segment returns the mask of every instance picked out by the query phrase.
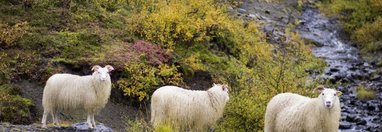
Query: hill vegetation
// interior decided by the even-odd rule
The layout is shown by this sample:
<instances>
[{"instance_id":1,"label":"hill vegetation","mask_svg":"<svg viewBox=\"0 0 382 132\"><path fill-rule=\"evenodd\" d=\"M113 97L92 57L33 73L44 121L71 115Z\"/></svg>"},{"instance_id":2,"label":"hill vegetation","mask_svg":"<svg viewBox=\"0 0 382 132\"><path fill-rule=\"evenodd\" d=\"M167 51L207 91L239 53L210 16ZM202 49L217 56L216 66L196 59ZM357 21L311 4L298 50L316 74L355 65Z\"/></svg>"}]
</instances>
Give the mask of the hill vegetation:
<instances>
[{"instance_id":1,"label":"hill vegetation","mask_svg":"<svg viewBox=\"0 0 382 132\"><path fill-rule=\"evenodd\" d=\"M95 64L109 64L114 66L116 70L113 74L113 87L121 90L126 97L140 104L147 103L153 91L160 86L167 85L189 86L183 79L193 77L196 72L204 72L211 77L213 82L229 84L231 99L227 105L223 119L216 125L216 130L233 130L237 131L262 130L266 104L274 94L285 92L293 92L305 95L311 95L312 88L316 85L306 83L309 78L308 70L322 68L324 63L313 56L307 43L300 39L298 34L287 30L285 42L281 44L270 44L266 42L265 35L257 23L236 17L227 11L227 3L219 0L181 0L175 1L137 0L95 0L91 1L71 0L25 0L21 1L4 0L0 2L0 81L6 92L1 92L0 99L1 108L5 108L11 105L7 102L20 103L11 107L21 112L14 112L0 109L0 121L18 123L32 123L31 119L33 104L30 100L20 97L20 93L13 93L18 89L11 85L21 80L29 80L43 85L50 75L60 72L69 72L77 74L90 74L89 67ZM132 125L136 127L145 127L138 124ZM143 120L138 118L138 121L128 121L135 123ZM18 113L12 115L6 112ZM24 118L15 120L14 118Z\"/></svg>"},{"instance_id":2,"label":"hill vegetation","mask_svg":"<svg viewBox=\"0 0 382 132\"><path fill-rule=\"evenodd\" d=\"M351 39L354 40L364 54L369 55L370 58L379 60L381 65L380 52L382 49L382 1L378 0L322 0L322 4L320 5L324 12L330 15L334 15L339 17L339 18L343 24L345 31L351 35Z\"/></svg>"}]
</instances>

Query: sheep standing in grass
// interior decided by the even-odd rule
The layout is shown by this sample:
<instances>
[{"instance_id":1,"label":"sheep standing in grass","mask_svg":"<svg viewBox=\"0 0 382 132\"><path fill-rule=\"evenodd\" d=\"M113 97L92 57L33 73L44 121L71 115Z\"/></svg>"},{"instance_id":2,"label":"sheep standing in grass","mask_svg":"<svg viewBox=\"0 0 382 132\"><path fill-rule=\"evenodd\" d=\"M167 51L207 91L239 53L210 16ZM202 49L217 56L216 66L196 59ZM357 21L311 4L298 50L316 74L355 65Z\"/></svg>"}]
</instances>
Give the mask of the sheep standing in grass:
<instances>
[{"instance_id":1,"label":"sheep standing in grass","mask_svg":"<svg viewBox=\"0 0 382 132\"><path fill-rule=\"evenodd\" d=\"M111 66L107 65L103 68L97 65L92 67L93 74L86 76L80 76L69 74L55 74L49 78L44 89L42 102L44 110L42 121L42 127L46 128L46 122L48 114L51 114L54 124L59 125L59 121L58 117L59 112L77 111L86 112L87 116L87 122L90 128L94 128L96 125L94 118L94 114L104 107L108 101L110 95L111 89L111 81L109 72L115 69Z\"/></svg>"},{"instance_id":2,"label":"sheep standing in grass","mask_svg":"<svg viewBox=\"0 0 382 132\"><path fill-rule=\"evenodd\" d=\"M321 94L316 98L310 98L302 96L297 94L289 93L285 93L279 94L272 98L268 104L266 109L265 120L265 126L264 131L267 132L303 132L301 131L310 132L338 132L340 116L340 102L338 96L340 96L342 92L332 89L325 88L322 86L317 86L316 91Z\"/></svg>"},{"instance_id":3,"label":"sheep standing in grass","mask_svg":"<svg viewBox=\"0 0 382 132\"><path fill-rule=\"evenodd\" d=\"M151 100L151 122L155 128L162 124L171 124L174 129L191 129L191 131L205 131L208 127L213 125L221 117L222 117L225 105L229 99L228 90L228 86L226 85L214 84L212 88L211 88L206 91L198 91L188 90L174 86L165 86L158 89L153 93Z\"/></svg>"}]
</instances>

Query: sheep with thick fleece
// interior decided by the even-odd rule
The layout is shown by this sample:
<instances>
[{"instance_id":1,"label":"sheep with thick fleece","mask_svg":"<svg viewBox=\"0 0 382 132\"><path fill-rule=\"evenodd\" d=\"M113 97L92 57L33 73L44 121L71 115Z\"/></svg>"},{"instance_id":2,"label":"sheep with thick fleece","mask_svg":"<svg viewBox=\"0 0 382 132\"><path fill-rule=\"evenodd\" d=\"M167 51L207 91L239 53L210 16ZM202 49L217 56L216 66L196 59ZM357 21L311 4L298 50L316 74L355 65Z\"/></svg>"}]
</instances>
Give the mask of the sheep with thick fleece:
<instances>
[{"instance_id":1,"label":"sheep with thick fleece","mask_svg":"<svg viewBox=\"0 0 382 132\"><path fill-rule=\"evenodd\" d=\"M228 89L228 85L213 84L213 87L206 91L192 90L188 90L174 86L165 86L158 89L153 93L151 100L151 122L155 128L162 124L170 124L175 129L189 129L192 131L204 131L214 124L218 119L222 117L225 105L229 101Z\"/></svg>"},{"instance_id":2,"label":"sheep with thick fleece","mask_svg":"<svg viewBox=\"0 0 382 132\"><path fill-rule=\"evenodd\" d=\"M337 97L341 95L341 92L333 89L324 88L323 86L317 86L316 91L321 94L316 98L311 98L291 93L285 93L279 94L272 98L268 104L266 109L265 120L265 124L264 131L267 132L303 132L301 131L310 132L338 132L339 127L339 123L341 111L339 97Z\"/></svg>"},{"instance_id":3,"label":"sheep with thick fleece","mask_svg":"<svg viewBox=\"0 0 382 132\"><path fill-rule=\"evenodd\" d=\"M107 65L103 68L98 65L94 65L91 70L94 71L92 75L82 76L75 75L69 74L56 74L50 77L47 81L43 93L42 106L43 104L44 111L42 119L42 127L45 128L48 114L51 114L54 124L59 125L59 121L58 116L59 112L77 111L86 112L87 116L87 123L89 126L89 128L94 128L96 125L94 118L94 114L95 114L107 104L111 91L111 81L109 72L115 69L111 66Z\"/></svg>"}]
</instances>

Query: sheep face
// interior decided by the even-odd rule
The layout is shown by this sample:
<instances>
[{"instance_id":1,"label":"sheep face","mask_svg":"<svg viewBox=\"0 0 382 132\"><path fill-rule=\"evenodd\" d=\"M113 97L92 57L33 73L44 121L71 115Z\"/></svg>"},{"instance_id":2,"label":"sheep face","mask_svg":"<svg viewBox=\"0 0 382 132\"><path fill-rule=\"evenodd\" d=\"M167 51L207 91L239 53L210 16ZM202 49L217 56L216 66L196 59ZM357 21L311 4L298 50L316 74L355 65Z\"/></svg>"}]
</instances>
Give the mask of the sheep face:
<instances>
[{"instance_id":1,"label":"sheep face","mask_svg":"<svg viewBox=\"0 0 382 132\"><path fill-rule=\"evenodd\" d=\"M225 103L228 102L229 98L229 96L228 91L229 93L228 86L227 85L215 84L212 85L214 86L210 89L214 89L213 90L221 93L225 98Z\"/></svg>"},{"instance_id":2,"label":"sheep face","mask_svg":"<svg viewBox=\"0 0 382 132\"><path fill-rule=\"evenodd\" d=\"M93 72L93 76L94 76L98 77L101 81L110 80L110 77L109 72L115 69L112 66L108 65L107 64L104 68L100 67L102 66L96 65L94 67L93 65L92 71L95 71Z\"/></svg>"},{"instance_id":3,"label":"sheep face","mask_svg":"<svg viewBox=\"0 0 382 132\"><path fill-rule=\"evenodd\" d=\"M339 91L332 89L325 88L322 86L320 86L316 88L316 90L319 94L320 93L319 97L322 101L324 106L329 109L331 109L334 105L334 104L338 98L342 93Z\"/></svg>"}]
</instances>

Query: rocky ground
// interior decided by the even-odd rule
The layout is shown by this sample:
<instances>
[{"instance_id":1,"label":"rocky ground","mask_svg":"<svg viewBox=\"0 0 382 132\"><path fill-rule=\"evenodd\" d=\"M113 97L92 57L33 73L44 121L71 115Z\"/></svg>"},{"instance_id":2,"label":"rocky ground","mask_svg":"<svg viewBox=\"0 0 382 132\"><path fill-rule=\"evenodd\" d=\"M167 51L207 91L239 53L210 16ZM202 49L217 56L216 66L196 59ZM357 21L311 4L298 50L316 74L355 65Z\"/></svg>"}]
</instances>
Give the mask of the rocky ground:
<instances>
[{"instance_id":1,"label":"rocky ground","mask_svg":"<svg viewBox=\"0 0 382 132\"><path fill-rule=\"evenodd\" d=\"M285 40L284 30L290 23L299 24L291 31L298 31L302 37L312 42L317 46L312 49L315 56L322 58L328 63L323 74L316 76L339 86L336 88L344 93L340 98L342 111L340 126L340 131L367 131L378 132L382 131L382 76L381 68L376 66L375 63L365 61L360 55L358 51L347 38L346 34L342 31L341 26L335 18L328 18L321 14L314 5L314 1L298 8L296 0L287 0L276 4L274 3L260 2L255 0L253 1L244 1L243 5L236 9L231 9L232 12L247 19L251 19L262 23L263 29L267 34L268 39L271 43L278 44ZM362 100L357 98L357 87L364 87L372 90L376 92L375 98L368 100ZM318 72L312 71L312 75Z\"/></svg>"}]
</instances>

